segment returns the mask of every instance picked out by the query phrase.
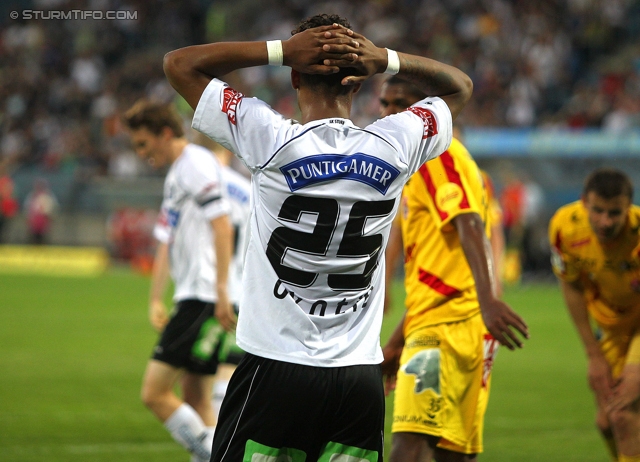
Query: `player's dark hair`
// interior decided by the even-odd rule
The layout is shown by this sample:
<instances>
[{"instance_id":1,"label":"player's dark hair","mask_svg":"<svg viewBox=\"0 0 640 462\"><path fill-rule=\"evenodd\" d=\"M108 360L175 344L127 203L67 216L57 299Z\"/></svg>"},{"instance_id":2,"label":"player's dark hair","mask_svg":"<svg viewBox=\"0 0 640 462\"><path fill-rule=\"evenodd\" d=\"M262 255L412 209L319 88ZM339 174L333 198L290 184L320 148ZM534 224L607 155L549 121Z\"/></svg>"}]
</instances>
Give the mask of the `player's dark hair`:
<instances>
[{"instance_id":1,"label":"player's dark hair","mask_svg":"<svg viewBox=\"0 0 640 462\"><path fill-rule=\"evenodd\" d=\"M155 135L159 135L162 131L164 127L169 127L177 138L184 136L184 132L180 118L170 105L156 102L145 99L139 99L124 115L123 122L129 129L134 130L145 128Z\"/></svg>"},{"instance_id":2,"label":"player's dark hair","mask_svg":"<svg viewBox=\"0 0 640 462\"><path fill-rule=\"evenodd\" d=\"M428 95L411 82L407 81L396 75L393 75L384 82L388 86L402 86L409 94L413 96L419 100L425 99Z\"/></svg>"},{"instance_id":3,"label":"player's dark hair","mask_svg":"<svg viewBox=\"0 0 640 462\"><path fill-rule=\"evenodd\" d=\"M343 68L338 72L330 75L308 74L301 73L301 81L310 86L320 86L330 88L335 92L337 89L338 94L348 94L351 90L350 86L341 84L342 79L350 75L356 75L359 73L352 68ZM317 14L301 21L297 27L291 31L291 36L315 27L337 24L341 25L347 28L351 28L349 21L341 16L333 14Z\"/></svg>"},{"instance_id":4,"label":"player's dark hair","mask_svg":"<svg viewBox=\"0 0 640 462\"><path fill-rule=\"evenodd\" d=\"M590 174L587 178L584 185L583 194L586 196L589 192L593 192L602 198L608 200L623 195L632 200L633 196L633 187L631 181L627 175L621 171L611 168L599 168Z\"/></svg>"}]
</instances>

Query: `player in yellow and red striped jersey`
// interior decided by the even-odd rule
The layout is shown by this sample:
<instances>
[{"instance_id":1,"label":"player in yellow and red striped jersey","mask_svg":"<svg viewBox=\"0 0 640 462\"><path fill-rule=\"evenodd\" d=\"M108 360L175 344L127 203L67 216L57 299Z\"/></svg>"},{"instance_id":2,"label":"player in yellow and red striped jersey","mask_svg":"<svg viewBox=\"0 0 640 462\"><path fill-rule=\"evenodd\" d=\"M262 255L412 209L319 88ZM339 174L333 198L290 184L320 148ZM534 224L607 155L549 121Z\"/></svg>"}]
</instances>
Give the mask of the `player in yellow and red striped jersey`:
<instances>
[{"instance_id":1,"label":"player in yellow and red striped jersey","mask_svg":"<svg viewBox=\"0 0 640 462\"><path fill-rule=\"evenodd\" d=\"M549 236L552 249L552 266L559 279L567 307L587 353L589 383L595 395L597 406L596 423L607 443L613 459L623 462L640 461L640 206L632 205L633 187L628 177L622 172L611 169L598 169L587 178L581 200L561 207L550 221ZM591 319L598 325L597 333L593 331Z\"/></svg>"},{"instance_id":2,"label":"player in yellow and red striped jersey","mask_svg":"<svg viewBox=\"0 0 640 462\"><path fill-rule=\"evenodd\" d=\"M482 439L484 415L488 400L491 367L499 341L511 349L523 345L511 327L528 337L525 322L496 296L492 278L492 260L488 237L489 222L487 196L479 169L463 145L454 138L449 149L438 158L423 164L404 187L398 214L402 232L392 233L386 256L388 283L396 260L393 249L404 249L405 263L406 314L384 349L383 372L391 382L397 378L393 416L391 462L443 460L472 462L483 448ZM392 77L384 84L381 95L382 116L401 111L423 97L410 84Z\"/></svg>"}]
</instances>

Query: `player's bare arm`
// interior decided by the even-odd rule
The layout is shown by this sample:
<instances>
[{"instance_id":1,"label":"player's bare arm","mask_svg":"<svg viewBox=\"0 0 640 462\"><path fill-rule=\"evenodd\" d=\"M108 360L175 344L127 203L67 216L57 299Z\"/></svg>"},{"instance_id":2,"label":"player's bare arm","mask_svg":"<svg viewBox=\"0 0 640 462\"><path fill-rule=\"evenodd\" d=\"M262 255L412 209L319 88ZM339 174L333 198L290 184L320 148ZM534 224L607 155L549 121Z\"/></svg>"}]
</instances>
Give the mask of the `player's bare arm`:
<instances>
[{"instance_id":1,"label":"player's bare arm","mask_svg":"<svg viewBox=\"0 0 640 462\"><path fill-rule=\"evenodd\" d=\"M385 251L385 292L384 313L387 314L391 308L390 288L400 256L403 254L403 244L401 227L397 223L393 223L391 228L388 241L387 247Z\"/></svg>"},{"instance_id":2,"label":"player's bare arm","mask_svg":"<svg viewBox=\"0 0 640 462\"><path fill-rule=\"evenodd\" d=\"M169 319L163 299L169 277L169 269L168 244L164 243L159 243L156 252L153 265L149 299L149 319L152 326L156 331L161 332L166 325Z\"/></svg>"},{"instance_id":3,"label":"player's bare arm","mask_svg":"<svg viewBox=\"0 0 640 462\"><path fill-rule=\"evenodd\" d=\"M577 282L573 282L561 281L561 289L570 315L585 349L588 360L588 379L590 386L595 392L599 402L603 403L610 398L613 386L613 381L610 367L603 354L598 342L594 336L589 318L584 294L581 285Z\"/></svg>"},{"instance_id":4,"label":"player's bare arm","mask_svg":"<svg viewBox=\"0 0 640 462\"><path fill-rule=\"evenodd\" d=\"M238 69L269 64L266 41L248 41L246 42L223 42L185 47L165 54L163 65L164 71L170 83L185 100L195 109L204 90L211 80ZM301 32L282 42L283 56L283 64L303 73L320 74L329 74L337 72L339 68L337 64L327 65L322 62L328 58L343 65L354 60L359 43L350 37L353 32L340 25L318 27ZM325 51L324 45L335 45L339 51Z\"/></svg>"},{"instance_id":5,"label":"player's bare arm","mask_svg":"<svg viewBox=\"0 0 640 462\"><path fill-rule=\"evenodd\" d=\"M395 389L396 378L400 363L400 358L405 344L404 333L404 325L406 315L404 315L394 330L391 336L383 348L383 353L384 359L381 365L381 369L385 382L385 394L386 394Z\"/></svg>"},{"instance_id":6,"label":"player's bare arm","mask_svg":"<svg viewBox=\"0 0 640 462\"><path fill-rule=\"evenodd\" d=\"M524 320L505 303L497 298L493 278L491 249L484 230L484 223L477 213L466 213L453 218L453 223L459 236L461 244L474 278L483 320L488 330L495 339L511 350L523 347L523 342L515 331L519 332L524 338L529 338L528 328Z\"/></svg>"},{"instance_id":7,"label":"player's bare arm","mask_svg":"<svg viewBox=\"0 0 640 462\"><path fill-rule=\"evenodd\" d=\"M437 96L443 99L449 107L454 121L470 98L473 90L473 84L470 78L463 72L456 68L428 58L406 53L398 52L400 64L398 76L412 83L429 96ZM329 66L336 65L342 67L354 67L360 74L343 78L343 84L358 84L377 73L384 73L388 64L388 53L386 48L380 48L360 34L353 32L352 37L360 43L355 53L358 59L354 62L326 59L325 64ZM341 45L327 44L324 49L329 52L336 52L348 51Z\"/></svg>"},{"instance_id":8,"label":"player's bare arm","mask_svg":"<svg viewBox=\"0 0 640 462\"><path fill-rule=\"evenodd\" d=\"M229 299L228 290L228 281L229 267L233 253L233 229L228 215L223 215L211 220L211 224L214 236L214 248L216 256L216 288L218 299L216 303L215 316L226 331L231 331L235 330L237 319Z\"/></svg>"}]
</instances>

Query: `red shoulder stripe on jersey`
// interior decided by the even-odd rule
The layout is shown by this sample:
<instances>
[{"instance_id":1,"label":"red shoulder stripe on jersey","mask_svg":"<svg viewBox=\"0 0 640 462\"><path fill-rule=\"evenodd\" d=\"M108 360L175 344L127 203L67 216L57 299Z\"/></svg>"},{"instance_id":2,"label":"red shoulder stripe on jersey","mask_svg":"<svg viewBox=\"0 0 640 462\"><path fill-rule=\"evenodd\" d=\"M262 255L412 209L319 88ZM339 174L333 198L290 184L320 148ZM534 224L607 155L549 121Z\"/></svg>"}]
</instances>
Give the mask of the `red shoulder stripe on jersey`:
<instances>
[{"instance_id":1,"label":"red shoulder stripe on jersey","mask_svg":"<svg viewBox=\"0 0 640 462\"><path fill-rule=\"evenodd\" d=\"M561 251L561 247L562 239L561 234L559 229L556 233L555 239L554 246L558 251Z\"/></svg>"},{"instance_id":2,"label":"red shoulder stripe on jersey","mask_svg":"<svg viewBox=\"0 0 640 462\"><path fill-rule=\"evenodd\" d=\"M587 237L575 242L573 242L569 245L571 248L575 248L580 247L584 245L588 244L591 242L591 238L589 237Z\"/></svg>"},{"instance_id":3,"label":"red shoulder stripe on jersey","mask_svg":"<svg viewBox=\"0 0 640 462\"><path fill-rule=\"evenodd\" d=\"M440 157L445 168L449 181L460 186L462 191L463 195L460 205L460 209L466 209L470 208L467 194L465 189L462 183L461 178L459 172L455 168L455 164L454 160L449 151L445 151Z\"/></svg>"},{"instance_id":4,"label":"red shoulder stripe on jersey","mask_svg":"<svg viewBox=\"0 0 640 462\"><path fill-rule=\"evenodd\" d=\"M457 289L448 285L443 281L435 275L429 272L419 268L419 280L441 294L449 297L458 296L461 292Z\"/></svg>"},{"instance_id":5,"label":"red shoulder stripe on jersey","mask_svg":"<svg viewBox=\"0 0 640 462\"><path fill-rule=\"evenodd\" d=\"M437 205L436 196L436 189L428 169L425 164L422 164L419 169L419 171L424 182L435 206L440 216L440 220L445 221L448 217L448 213L439 209Z\"/></svg>"}]
</instances>

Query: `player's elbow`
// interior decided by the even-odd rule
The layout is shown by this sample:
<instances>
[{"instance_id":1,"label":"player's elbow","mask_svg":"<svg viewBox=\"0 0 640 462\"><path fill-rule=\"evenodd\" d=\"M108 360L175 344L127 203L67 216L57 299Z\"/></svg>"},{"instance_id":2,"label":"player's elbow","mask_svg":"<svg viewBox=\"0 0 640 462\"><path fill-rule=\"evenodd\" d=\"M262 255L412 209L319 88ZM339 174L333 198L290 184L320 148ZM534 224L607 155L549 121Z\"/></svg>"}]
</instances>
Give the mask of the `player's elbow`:
<instances>
[{"instance_id":1,"label":"player's elbow","mask_svg":"<svg viewBox=\"0 0 640 462\"><path fill-rule=\"evenodd\" d=\"M473 83L470 77L463 73L459 73L461 74L458 78L458 92L450 97L448 102L451 113L454 121L467 103L471 98L473 91Z\"/></svg>"},{"instance_id":2,"label":"player's elbow","mask_svg":"<svg viewBox=\"0 0 640 462\"><path fill-rule=\"evenodd\" d=\"M170 52L166 53L163 59L163 70L170 82L177 80L185 71L185 65L183 57L181 55L180 50L175 50Z\"/></svg>"}]
</instances>

